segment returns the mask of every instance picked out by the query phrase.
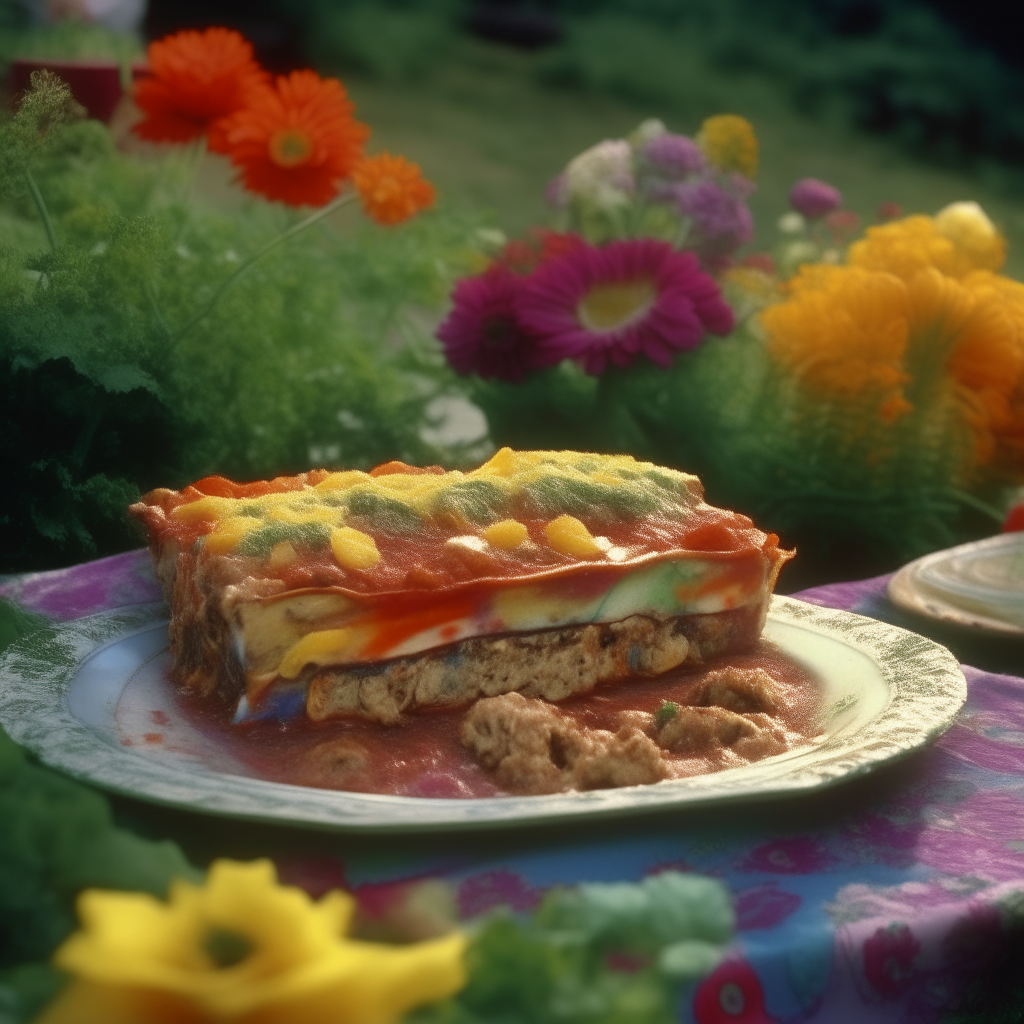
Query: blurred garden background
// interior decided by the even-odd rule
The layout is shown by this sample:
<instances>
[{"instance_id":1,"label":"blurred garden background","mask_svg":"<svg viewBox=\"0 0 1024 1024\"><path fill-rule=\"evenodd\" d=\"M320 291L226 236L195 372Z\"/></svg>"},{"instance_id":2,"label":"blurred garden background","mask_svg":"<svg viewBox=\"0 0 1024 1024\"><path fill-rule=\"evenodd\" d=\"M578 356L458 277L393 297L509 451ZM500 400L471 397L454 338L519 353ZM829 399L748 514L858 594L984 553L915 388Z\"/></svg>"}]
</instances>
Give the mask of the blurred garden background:
<instances>
[{"instance_id":1,"label":"blurred garden background","mask_svg":"<svg viewBox=\"0 0 1024 1024\"><path fill-rule=\"evenodd\" d=\"M810 176L833 184L864 228L899 211L930 214L960 199L978 201L1008 241L1007 275L1024 276L1024 70L1016 47L1022 16L1006 5L915 0L390 0L284 0L232 4L151 2L134 35L110 12L117 4L31 5L5 0L0 5L0 58L108 58L119 62L126 85L149 40L189 26L226 25L242 31L273 73L306 66L340 77L372 133L367 150L401 153L418 163L439 192L436 207L405 225L380 228L349 208L259 261L199 324L185 328L213 285L268 239L296 222L292 212L246 195L222 157L140 142L130 134L131 105L116 109L109 129L83 121L41 138L32 171L50 210L57 244L51 244L16 161L5 159L0 200L0 453L7 492L0 516L7 537L0 572L42 570L138 545L122 509L142 491L216 473L248 480L323 465L365 468L391 458L466 467L506 440L477 408L482 392L449 368L434 337L456 279L479 271L504 241L552 220L544 188L572 157L603 139L622 138L648 117L691 136L711 114L736 113L753 123L761 148L756 192L749 198L757 233L744 252L771 250L793 181ZM910 504L802 520L713 474L708 500L735 503L808 550L810 570L792 583L885 570L930 548L994 531L1010 497L1012 474L980 487L961 503L912 497ZM634 451L708 473L709 445L689 449L682 428L674 459L653 442ZM679 413L686 431L717 427ZM9 122L4 149L13 153L18 129ZM629 440L603 440L594 446L630 448ZM749 452L733 452L735 475ZM726 346L719 359L742 358Z\"/></svg>"}]
</instances>

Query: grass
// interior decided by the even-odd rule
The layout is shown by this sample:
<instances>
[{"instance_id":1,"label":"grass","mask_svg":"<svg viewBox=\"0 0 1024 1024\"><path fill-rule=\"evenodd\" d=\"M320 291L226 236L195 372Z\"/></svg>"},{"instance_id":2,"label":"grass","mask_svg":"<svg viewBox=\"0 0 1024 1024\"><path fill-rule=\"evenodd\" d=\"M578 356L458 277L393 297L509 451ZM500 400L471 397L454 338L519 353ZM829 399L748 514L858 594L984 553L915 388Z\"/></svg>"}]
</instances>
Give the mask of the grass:
<instances>
[{"instance_id":1,"label":"grass","mask_svg":"<svg viewBox=\"0 0 1024 1024\"><path fill-rule=\"evenodd\" d=\"M342 73L361 117L374 128L371 148L401 152L418 161L439 188L445 204L486 209L496 225L512 235L548 218L542 188L578 152L603 138L621 137L645 117L659 116L673 129L691 134L706 115L727 111L743 114L755 124L763 149L758 191L751 203L759 228L759 244L765 248L775 243L774 221L786 209L788 189L797 177L817 176L842 189L848 205L870 224L880 203L892 200L909 212L933 212L955 199L977 199L1001 227L1010 241L1009 273L1024 277L1024 204L1002 183L999 173L968 173L925 163L907 156L892 142L859 134L827 119L813 120L795 112L771 81L754 75L706 73L686 109L625 101L608 95L544 87L537 79L538 57L483 44L465 43L457 59L414 82L390 83Z\"/></svg>"}]
</instances>

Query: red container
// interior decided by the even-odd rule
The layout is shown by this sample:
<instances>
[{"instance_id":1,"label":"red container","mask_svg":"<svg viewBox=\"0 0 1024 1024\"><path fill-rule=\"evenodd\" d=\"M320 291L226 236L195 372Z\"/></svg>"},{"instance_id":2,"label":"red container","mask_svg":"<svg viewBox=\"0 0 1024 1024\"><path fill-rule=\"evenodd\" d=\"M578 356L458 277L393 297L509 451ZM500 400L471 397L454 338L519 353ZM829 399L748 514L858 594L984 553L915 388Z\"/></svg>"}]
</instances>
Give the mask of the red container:
<instances>
[{"instance_id":1,"label":"red container","mask_svg":"<svg viewBox=\"0 0 1024 1024\"><path fill-rule=\"evenodd\" d=\"M10 79L11 96L16 100L30 87L30 76L33 71L44 69L50 70L68 84L76 101L85 108L89 116L104 122L109 121L122 95L119 65L112 61L17 59L11 64Z\"/></svg>"}]
</instances>

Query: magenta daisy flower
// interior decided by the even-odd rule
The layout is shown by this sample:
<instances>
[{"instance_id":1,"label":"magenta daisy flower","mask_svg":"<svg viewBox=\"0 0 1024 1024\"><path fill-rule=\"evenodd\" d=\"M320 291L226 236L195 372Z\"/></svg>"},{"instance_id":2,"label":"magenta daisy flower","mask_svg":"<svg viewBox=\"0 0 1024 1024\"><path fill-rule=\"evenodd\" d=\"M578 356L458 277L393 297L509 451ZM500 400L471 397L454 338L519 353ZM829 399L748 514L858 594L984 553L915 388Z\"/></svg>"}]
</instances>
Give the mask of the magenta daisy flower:
<instances>
[{"instance_id":1,"label":"magenta daisy flower","mask_svg":"<svg viewBox=\"0 0 1024 1024\"><path fill-rule=\"evenodd\" d=\"M697 347L706 333L727 334L734 325L733 315L712 278L700 270L696 257L689 252L676 252L669 244L650 239L611 242L602 248L584 244L538 269L525 283L517 303L520 324L538 337L538 353L551 364L567 357L579 360L588 374L601 374L610 363L625 368L641 353L662 367L669 366L675 352Z\"/></svg>"},{"instance_id":2,"label":"magenta daisy flower","mask_svg":"<svg viewBox=\"0 0 1024 1024\"><path fill-rule=\"evenodd\" d=\"M443 344L448 361L457 372L464 374L476 373L485 379L494 377L512 381L520 381L526 372L548 364L538 354L536 335L522 327L516 307L525 279L501 265L495 265L479 276L459 280L453 291L453 308L435 334Z\"/></svg>"}]
</instances>

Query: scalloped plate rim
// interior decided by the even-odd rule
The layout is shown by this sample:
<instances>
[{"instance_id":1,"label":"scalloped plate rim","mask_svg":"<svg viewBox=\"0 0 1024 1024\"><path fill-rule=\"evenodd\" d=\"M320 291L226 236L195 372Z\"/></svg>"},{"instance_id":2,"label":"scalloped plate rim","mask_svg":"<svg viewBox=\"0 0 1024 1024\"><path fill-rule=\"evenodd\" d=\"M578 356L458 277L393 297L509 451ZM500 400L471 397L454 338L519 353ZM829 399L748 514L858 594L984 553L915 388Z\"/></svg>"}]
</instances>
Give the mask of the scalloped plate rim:
<instances>
[{"instance_id":1,"label":"scalloped plate rim","mask_svg":"<svg viewBox=\"0 0 1024 1024\"><path fill-rule=\"evenodd\" d=\"M924 637L873 619L776 595L773 599L769 619L831 638L871 658L889 688L889 699L877 715L850 736L835 737L745 766L682 780L669 780L650 785L539 796L450 799L351 793L274 782L158 760L114 744L74 716L67 702L74 680L85 662L120 642L166 623L167 611L163 603L117 609L40 629L11 646L0 661L0 722L12 738L36 754L42 762L79 779L129 797L210 815L333 831L370 833L457 830L560 823L583 817L605 817L798 795L836 785L903 757L929 743L949 727L966 698L966 680L952 653Z\"/></svg>"}]
</instances>

